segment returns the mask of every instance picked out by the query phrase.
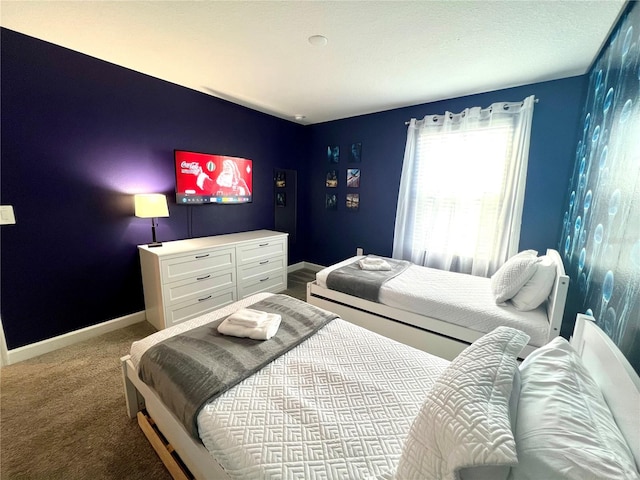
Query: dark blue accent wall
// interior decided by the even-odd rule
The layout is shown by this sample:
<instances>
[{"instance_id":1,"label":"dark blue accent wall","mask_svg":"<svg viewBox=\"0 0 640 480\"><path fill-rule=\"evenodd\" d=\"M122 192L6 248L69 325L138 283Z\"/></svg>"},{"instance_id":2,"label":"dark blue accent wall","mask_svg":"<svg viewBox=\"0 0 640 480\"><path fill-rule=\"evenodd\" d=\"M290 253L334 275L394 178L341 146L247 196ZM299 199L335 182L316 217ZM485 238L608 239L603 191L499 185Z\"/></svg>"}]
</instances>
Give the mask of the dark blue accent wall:
<instances>
[{"instance_id":1,"label":"dark blue accent wall","mask_svg":"<svg viewBox=\"0 0 640 480\"><path fill-rule=\"evenodd\" d=\"M310 141L308 146L309 176L306 180L309 204L307 260L324 265L330 264L355 254L356 247L363 247L365 252L390 256L392 251L395 217L407 129L405 122L413 117L421 118L429 114L441 114L447 111L456 113L473 106L486 107L495 102L506 101L520 101L531 94L540 100L534 110L526 191L521 232L520 249L535 249L541 252L558 246L566 188L571 172L575 142L587 78L580 76L420 105L310 126ZM339 179L338 188L327 188L324 184L328 168L336 168L327 161L327 148L330 144L340 146L341 155L338 165ZM346 168L361 168L360 188L346 188ZM362 142L362 158L360 163L349 163L348 152L351 144ZM346 193L360 193L360 206L357 212L346 208ZM325 209L325 194L336 192L338 199L338 208L334 211Z\"/></svg>"},{"instance_id":2,"label":"dark blue accent wall","mask_svg":"<svg viewBox=\"0 0 640 480\"><path fill-rule=\"evenodd\" d=\"M629 2L589 73L589 86L579 124L580 134L575 143L573 175L568 187L561 244L561 250L571 282L562 330L565 335L572 332L576 313L587 313L594 316L598 325L608 334L630 361L636 371L640 372L640 101L640 3Z\"/></svg>"},{"instance_id":3,"label":"dark blue accent wall","mask_svg":"<svg viewBox=\"0 0 640 480\"><path fill-rule=\"evenodd\" d=\"M261 113L7 30L1 29L1 87L2 124L1 135L1 203L14 205L17 224L1 227L1 314L7 342L11 349L145 309L136 245L151 242L150 220L133 217L133 193L164 192L169 198L170 217L159 219L158 240L170 240L274 227L273 168L297 168L305 132L302 126ZM175 148L250 158L254 163L254 200L252 204L191 206L175 205L173 154ZM292 263L303 260L297 245L290 252Z\"/></svg>"},{"instance_id":4,"label":"dark blue accent wall","mask_svg":"<svg viewBox=\"0 0 640 480\"><path fill-rule=\"evenodd\" d=\"M405 120L433 113L457 112L474 105L486 106L497 101L518 101L533 93L540 101L535 108L523 221L521 248L557 247L587 78L577 77L388 111L305 127L245 108L2 28L0 66L2 125L0 142L1 203L15 206L17 225L0 227L0 312L9 349L15 348L145 309L136 246L151 240L150 221L133 217L133 193L158 192L168 195L170 218L161 218L157 237L162 241L274 227L273 168L298 170L297 242L290 246L290 263L308 261L325 265L353 255L357 246L382 255L391 255L396 204L406 136ZM254 203L247 205L176 206L174 199L173 149L181 149L246 157L254 160ZM343 152L339 165L338 207L336 211L325 210L327 145L339 145ZM361 167L360 208L356 213L345 209L346 167ZM353 142L362 142L362 163L347 163L346 151Z\"/></svg>"}]
</instances>

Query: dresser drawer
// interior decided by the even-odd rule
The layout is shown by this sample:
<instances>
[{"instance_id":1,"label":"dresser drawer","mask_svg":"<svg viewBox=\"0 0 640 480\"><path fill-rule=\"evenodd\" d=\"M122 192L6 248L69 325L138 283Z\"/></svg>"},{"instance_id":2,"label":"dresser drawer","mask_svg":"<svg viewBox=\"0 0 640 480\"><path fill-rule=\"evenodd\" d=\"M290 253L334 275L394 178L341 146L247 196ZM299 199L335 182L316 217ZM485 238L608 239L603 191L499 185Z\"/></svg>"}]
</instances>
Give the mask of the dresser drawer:
<instances>
[{"instance_id":1,"label":"dresser drawer","mask_svg":"<svg viewBox=\"0 0 640 480\"><path fill-rule=\"evenodd\" d=\"M174 304L165 308L165 328L178 324L209 312L227 305L237 300L235 288L226 290L214 292L204 296L200 299Z\"/></svg>"},{"instance_id":2,"label":"dresser drawer","mask_svg":"<svg viewBox=\"0 0 640 480\"><path fill-rule=\"evenodd\" d=\"M279 292L285 290L287 286L287 282L286 271L281 271L274 275L268 275L261 277L257 277L251 281L241 282L238 283L238 296L240 300L250 295L262 292Z\"/></svg>"},{"instance_id":3,"label":"dresser drawer","mask_svg":"<svg viewBox=\"0 0 640 480\"><path fill-rule=\"evenodd\" d=\"M257 242L238 245L237 250L237 259L238 265L242 265L260 260L278 256L285 254L287 246L285 242L286 238L275 238L271 239L266 239Z\"/></svg>"},{"instance_id":4,"label":"dresser drawer","mask_svg":"<svg viewBox=\"0 0 640 480\"><path fill-rule=\"evenodd\" d=\"M223 270L212 270L205 272L198 276L162 285L163 297L166 306L172 305L178 303L205 297L211 293L235 288L235 270L231 269Z\"/></svg>"},{"instance_id":5,"label":"dresser drawer","mask_svg":"<svg viewBox=\"0 0 640 480\"><path fill-rule=\"evenodd\" d=\"M146 314L147 321L160 330L196 317L258 292L281 292L287 288L287 254L288 240L286 234L269 230L252 231L164 242L160 248L151 248L147 245L138 245L140 257Z\"/></svg>"},{"instance_id":6,"label":"dresser drawer","mask_svg":"<svg viewBox=\"0 0 640 480\"><path fill-rule=\"evenodd\" d=\"M228 249L205 250L188 255L161 260L161 273L162 283L168 283L208 274L212 269L233 269L235 264L235 248L226 248Z\"/></svg>"},{"instance_id":7,"label":"dresser drawer","mask_svg":"<svg viewBox=\"0 0 640 480\"><path fill-rule=\"evenodd\" d=\"M285 264L286 260L284 256L278 256L280 257L270 258L253 262L238 266L238 283L244 283L249 282L257 277L262 277L273 276L281 274L286 268Z\"/></svg>"}]
</instances>

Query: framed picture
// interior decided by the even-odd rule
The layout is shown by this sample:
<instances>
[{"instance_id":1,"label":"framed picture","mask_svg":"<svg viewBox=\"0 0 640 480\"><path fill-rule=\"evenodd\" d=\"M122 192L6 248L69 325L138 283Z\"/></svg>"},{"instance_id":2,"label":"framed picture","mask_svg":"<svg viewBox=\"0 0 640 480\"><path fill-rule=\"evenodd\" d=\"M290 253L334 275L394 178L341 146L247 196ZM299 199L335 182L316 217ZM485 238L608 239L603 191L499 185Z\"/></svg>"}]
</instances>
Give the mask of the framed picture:
<instances>
[{"instance_id":1,"label":"framed picture","mask_svg":"<svg viewBox=\"0 0 640 480\"><path fill-rule=\"evenodd\" d=\"M275 184L277 188L285 188L286 186L286 172L282 171L278 171L276 174Z\"/></svg>"},{"instance_id":2,"label":"framed picture","mask_svg":"<svg viewBox=\"0 0 640 480\"><path fill-rule=\"evenodd\" d=\"M276 195L276 206L279 207L285 207L286 205L286 196L285 192L277 192Z\"/></svg>"},{"instance_id":3,"label":"framed picture","mask_svg":"<svg viewBox=\"0 0 640 480\"><path fill-rule=\"evenodd\" d=\"M328 210L337 210L337 195L333 194L326 194L325 204L325 208Z\"/></svg>"},{"instance_id":4,"label":"framed picture","mask_svg":"<svg viewBox=\"0 0 640 480\"><path fill-rule=\"evenodd\" d=\"M325 185L332 188L337 187L338 183L338 177L337 170L331 170L327 172Z\"/></svg>"},{"instance_id":5,"label":"framed picture","mask_svg":"<svg viewBox=\"0 0 640 480\"><path fill-rule=\"evenodd\" d=\"M360 185L360 169L354 168L349 168L351 169L347 169L347 187L354 188L358 188Z\"/></svg>"},{"instance_id":6,"label":"framed picture","mask_svg":"<svg viewBox=\"0 0 640 480\"><path fill-rule=\"evenodd\" d=\"M357 163L361 162L362 154L362 144L360 143L352 143L351 146L349 156L349 161L352 162Z\"/></svg>"},{"instance_id":7,"label":"framed picture","mask_svg":"<svg viewBox=\"0 0 640 480\"><path fill-rule=\"evenodd\" d=\"M336 145L334 146L328 146L327 149L327 159L329 163L335 164L339 163L340 151L340 147Z\"/></svg>"},{"instance_id":8,"label":"framed picture","mask_svg":"<svg viewBox=\"0 0 640 480\"><path fill-rule=\"evenodd\" d=\"M359 206L359 194L353 193L351 193L346 195L346 205L347 209L352 211L354 210L358 210Z\"/></svg>"}]
</instances>

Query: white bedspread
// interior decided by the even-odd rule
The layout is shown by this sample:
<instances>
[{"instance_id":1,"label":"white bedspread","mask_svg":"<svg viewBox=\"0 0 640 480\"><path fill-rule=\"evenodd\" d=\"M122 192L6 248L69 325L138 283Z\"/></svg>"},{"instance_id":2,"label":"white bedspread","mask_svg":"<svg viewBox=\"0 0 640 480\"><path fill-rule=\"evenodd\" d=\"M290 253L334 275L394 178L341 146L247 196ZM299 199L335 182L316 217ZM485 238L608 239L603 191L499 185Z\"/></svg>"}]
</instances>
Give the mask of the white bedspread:
<instances>
[{"instance_id":1,"label":"white bedspread","mask_svg":"<svg viewBox=\"0 0 640 480\"><path fill-rule=\"evenodd\" d=\"M385 283L380 290L380 303L396 308L424 315L484 333L487 333L502 325L518 329L527 333L531 338L529 344L536 346L545 345L548 337L549 323L544 304L533 311L523 312L508 304L496 305L490 287L490 279L413 265L404 272ZM344 261L326 268L315 274L318 285L327 288L326 279L331 270L363 258L358 256L350 258Z\"/></svg>"},{"instance_id":2,"label":"white bedspread","mask_svg":"<svg viewBox=\"0 0 640 480\"><path fill-rule=\"evenodd\" d=\"M204 407L198 417L201 440L231 478L299 479L326 478L338 479L391 478L397 467L405 438L432 384L449 362L378 335L338 318L330 323L315 335Z\"/></svg>"},{"instance_id":3,"label":"white bedspread","mask_svg":"<svg viewBox=\"0 0 640 480\"><path fill-rule=\"evenodd\" d=\"M449 362L381 336L337 318L315 335L205 406L198 417L200 436L206 448L232 478L302 479L317 478L391 478L397 467L404 442L412 422L424 401L426 393ZM132 358L139 359L144 350L160 340L185 329L181 324L148 337L132 346ZM191 321L200 324L230 314L228 307ZM246 307L266 295L247 298L241 306ZM231 309L240 308L236 303Z\"/></svg>"}]
</instances>

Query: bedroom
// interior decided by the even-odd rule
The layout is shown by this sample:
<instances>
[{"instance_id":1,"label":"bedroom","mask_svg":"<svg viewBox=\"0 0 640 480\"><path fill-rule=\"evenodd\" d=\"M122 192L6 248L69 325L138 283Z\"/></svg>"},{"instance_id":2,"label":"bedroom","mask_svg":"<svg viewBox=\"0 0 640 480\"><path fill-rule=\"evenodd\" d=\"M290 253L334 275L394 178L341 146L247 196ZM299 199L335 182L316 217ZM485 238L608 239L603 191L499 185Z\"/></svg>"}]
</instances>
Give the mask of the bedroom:
<instances>
[{"instance_id":1,"label":"bedroom","mask_svg":"<svg viewBox=\"0 0 640 480\"><path fill-rule=\"evenodd\" d=\"M191 213L170 204L170 217L161 220L158 235L161 240L185 238L191 225L193 237L273 227L272 176L273 168L297 169L300 188L297 240L290 248L290 265L306 262L324 265L351 255L357 247L386 255L391 249L396 190L401 168L388 160L402 157L407 119L445 110L459 111L471 104L486 105L505 98L521 99L532 93L540 99L535 111L531 153L531 165L523 225L521 249L559 247L576 165L575 151L584 123L582 118L589 87L588 74L537 83L308 126L293 123L140 74L3 28L2 36L2 203L15 205L17 225L2 227L2 322L9 351L144 310L144 303L136 245L149 241L148 222L133 218L132 194L146 188L172 195L173 175L170 156L175 147L215 152L227 151L261 160L254 179L264 195L250 206L226 209L192 209ZM355 141L363 143L362 203L358 213L325 211L323 183L326 145L338 144L345 148ZM622 299L630 295L631 318L638 318L637 272L629 261L603 263L595 268L602 270L600 291L607 271L629 277L630 291L616 289L613 298L623 311ZM629 227L616 247L631 253L637 238L638 200L616 218ZM570 293L569 319L588 306L577 281ZM637 343L627 348L636 366L640 352ZM578 273L577 256L567 268L572 278ZM638 324L626 327L637 332Z\"/></svg>"}]
</instances>

